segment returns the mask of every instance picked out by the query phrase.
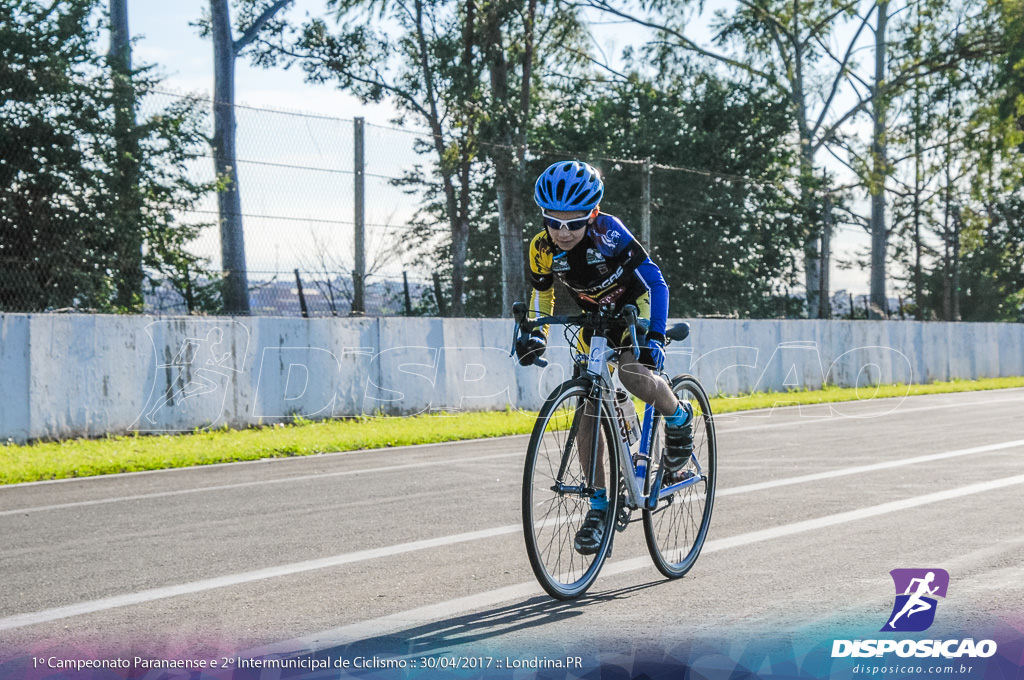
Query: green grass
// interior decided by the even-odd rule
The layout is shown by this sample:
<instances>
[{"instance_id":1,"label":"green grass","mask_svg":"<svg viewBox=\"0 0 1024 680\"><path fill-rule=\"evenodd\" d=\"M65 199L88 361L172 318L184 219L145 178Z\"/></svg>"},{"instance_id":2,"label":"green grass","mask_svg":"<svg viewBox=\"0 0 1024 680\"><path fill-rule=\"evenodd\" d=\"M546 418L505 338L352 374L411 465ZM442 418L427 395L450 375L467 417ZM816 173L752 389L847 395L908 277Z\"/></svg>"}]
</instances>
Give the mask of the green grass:
<instances>
[{"instance_id":1,"label":"green grass","mask_svg":"<svg viewBox=\"0 0 1024 680\"><path fill-rule=\"evenodd\" d=\"M136 435L0 446L0 484L89 476L331 452L378 448L530 433L536 414L508 409L501 412L486 412L424 415L413 417L366 417L315 422L301 421L296 423L239 430L220 429L180 435ZM824 390L763 393L714 398L711 405L715 414L785 405L810 404L913 395L1024 387L1024 377L911 385L896 385L855 389L828 387Z\"/></svg>"}]
</instances>

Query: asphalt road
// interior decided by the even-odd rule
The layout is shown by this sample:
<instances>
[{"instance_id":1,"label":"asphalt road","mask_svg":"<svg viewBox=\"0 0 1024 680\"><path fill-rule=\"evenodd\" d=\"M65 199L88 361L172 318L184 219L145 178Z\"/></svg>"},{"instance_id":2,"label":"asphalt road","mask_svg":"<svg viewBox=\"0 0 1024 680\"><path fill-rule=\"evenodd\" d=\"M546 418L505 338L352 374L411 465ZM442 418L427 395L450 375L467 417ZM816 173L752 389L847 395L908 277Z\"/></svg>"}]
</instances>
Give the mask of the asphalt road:
<instances>
[{"instance_id":1,"label":"asphalt road","mask_svg":"<svg viewBox=\"0 0 1024 680\"><path fill-rule=\"evenodd\" d=\"M680 581L664 580L650 562L638 523L617 538L614 554L587 597L575 603L554 603L535 582L525 554L518 516L524 437L257 462L0 488L0 659L27 654L99 657L125 655L170 659L331 650L347 657L458 654L596 654L612 645L636 648L685 640L863 626L884 624L893 602L892 568L941 567L952 576L939 627L962 630L1024 613L1024 416L1024 389L776 409L718 418L719 466L718 494L708 544L693 571Z\"/></svg>"}]
</instances>

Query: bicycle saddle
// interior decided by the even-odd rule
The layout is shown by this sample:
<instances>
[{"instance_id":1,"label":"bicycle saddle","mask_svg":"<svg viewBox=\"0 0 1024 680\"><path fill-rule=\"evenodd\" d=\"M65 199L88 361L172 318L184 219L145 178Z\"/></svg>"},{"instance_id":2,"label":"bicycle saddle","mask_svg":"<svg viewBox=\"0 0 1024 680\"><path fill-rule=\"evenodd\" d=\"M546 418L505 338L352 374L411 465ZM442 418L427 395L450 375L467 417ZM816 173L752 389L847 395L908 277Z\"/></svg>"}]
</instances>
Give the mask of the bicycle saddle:
<instances>
[{"instance_id":1,"label":"bicycle saddle","mask_svg":"<svg viewBox=\"0 0 1024 680\"><path fill-rule=\"evenodd\" d=\"M673 341L680 341L688 337L690 330L690 325L686 322L680 322L667 329L665 335Z\"/></svg>"}]
</instances>

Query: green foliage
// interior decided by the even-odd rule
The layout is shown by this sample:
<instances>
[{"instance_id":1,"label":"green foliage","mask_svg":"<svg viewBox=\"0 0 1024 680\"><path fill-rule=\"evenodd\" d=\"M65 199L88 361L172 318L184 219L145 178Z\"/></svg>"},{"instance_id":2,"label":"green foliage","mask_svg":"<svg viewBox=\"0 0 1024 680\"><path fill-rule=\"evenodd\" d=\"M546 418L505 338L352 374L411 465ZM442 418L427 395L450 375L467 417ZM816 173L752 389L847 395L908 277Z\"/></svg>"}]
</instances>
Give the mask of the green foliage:
<instances>
[{"instance_id":1,"label":"green foliage","mask_svg":"<svg viewBox=\"0 0 1024 680\"><path fill-rule=\"evenodd\" d=\"M0 170L0 308L11 311L28 311L80 305L104 308L112 292L106 275L112 234L97 222L96 200L104 188L95 155L104 142L102 85L92 44L98 30L91 18L94 0L76 0L52 8L37 2L0 3L0 147L3 155Z\"/></svg>"},{"instance_id":2,"label":"green foliage","mask_svg":"<svg viewBox=\"0 0 1024 680\"><path fill-rule=\"evenodd\" d=\"M636 78L597 91L590 86L560 97L568 106L550 106L550 116L537 136L540 148L566 149L596 164L604 173L607 189L602 209L621 218L636 236L640 236L642 172L640 162L620 163L610 159L656 159L652 177L652 256L661 268L671 288L671 315L738 314L745 317L774 315L780 311L776 297L790 284L803 234L795 200L786 189L786 181L795 174L795 155L786 140L791 124L786 105L758 90L696 71L662 85ZM537 159L536 172L555 157Z\"/></svg>"},{"instance_id":3,"label":"green foliage","mask_svg":"<svg viewBox=\"0 0 1024 680\"><path fill-rule=\"evenodd\" d=\"M1008 143L1016 147L1018 152L1024 153L1024 0L989 0L990 9L995 12L1003 55L998 64L997 82L1001 89L999 100L999 113L1002 118L1013 122L1007 138Z\"/></svg>"},{"instance_id":4,"label":"green foliage","mask_svg":"<svg viewBox=\"0 0 1024 680\"><path fill-rule=\"evenodd\" d=\"M191 102L174 107L129 129L133 145L117 144L127 132L115 124L119 108L135 104L118 97L98 48L101 0L74 0L45 4L32 0L0 3L0 244L0 309L7 311L36 311L71 307L110 311L139 311L142 282L120 246L125 242L135 243L151 277L169 278L179 288L201 288L199 281L208 276L203 262L186 252L185 245L195 237L202 225L183 226L177 222L177 212L192 206L210 187L189 182L184 165L202 142L197 111ZM143 70L134 75L135 102L151 91L156 82ZM195 295L196 308L216 309L214 299Z\"/></svg>"},{"instance_id":5,"label":"green foliage","mask_svg":"<svg viewBox=\"0 0 1024 680\"><path fill-rule=\"evenodd\" d=\"M989 214L968 217L968 226L963 235L962 267L960 277L962 319L969 321L1024 321L1024 199L1017 195L991 205Z\"/></svg>"}]
</instances>

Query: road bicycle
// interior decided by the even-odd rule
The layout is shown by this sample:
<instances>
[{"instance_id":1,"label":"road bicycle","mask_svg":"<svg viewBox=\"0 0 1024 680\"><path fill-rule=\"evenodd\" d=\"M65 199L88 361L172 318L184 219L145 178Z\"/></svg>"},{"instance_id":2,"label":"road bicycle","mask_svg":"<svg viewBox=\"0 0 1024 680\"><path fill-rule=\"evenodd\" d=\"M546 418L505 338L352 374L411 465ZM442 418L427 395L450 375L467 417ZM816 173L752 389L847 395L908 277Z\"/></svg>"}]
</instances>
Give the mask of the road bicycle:
<instances>
[{"instance_id":1,"label":"road bicycle","mask_svg":"<svg viewBox=\"0 0 1024 680\"><path fill-rule=\"evenodd\" d=\"M553 390L539 411L528 446L522 487L522 516L527 553L536 578L549 595L564 601L582 596L595 581L612 548L614 536L634 521L633 512L640 509L649 553L660 572L670 579L682 577L693 567L705 542L711 518L715 490L717 453L714 422L707 393L694 375L682 374L671 378L659 371L680 401L688 401L693 409L694 452L686 466L678 472L668 473L662 468L664 419L648 404L639 425L633 403L614 377L617 354L607 336L628 327L636 357L645 331L634 306L628 305L618 314L608 307L578 315L529 318L525 303L516 303L512 311L516 322L514 338L544 326L563 325L574 363L574 376ZM596 491L607 488L608 508L602 542L593 554L580 554L573 544ZM681 322L666 331L667 342L683 340L689 333L689 325ZM584 334L590 335L588 352L584 354L578 339ZM541 358L534 365L547 366Z\"/></svg>"}]
</instances>

